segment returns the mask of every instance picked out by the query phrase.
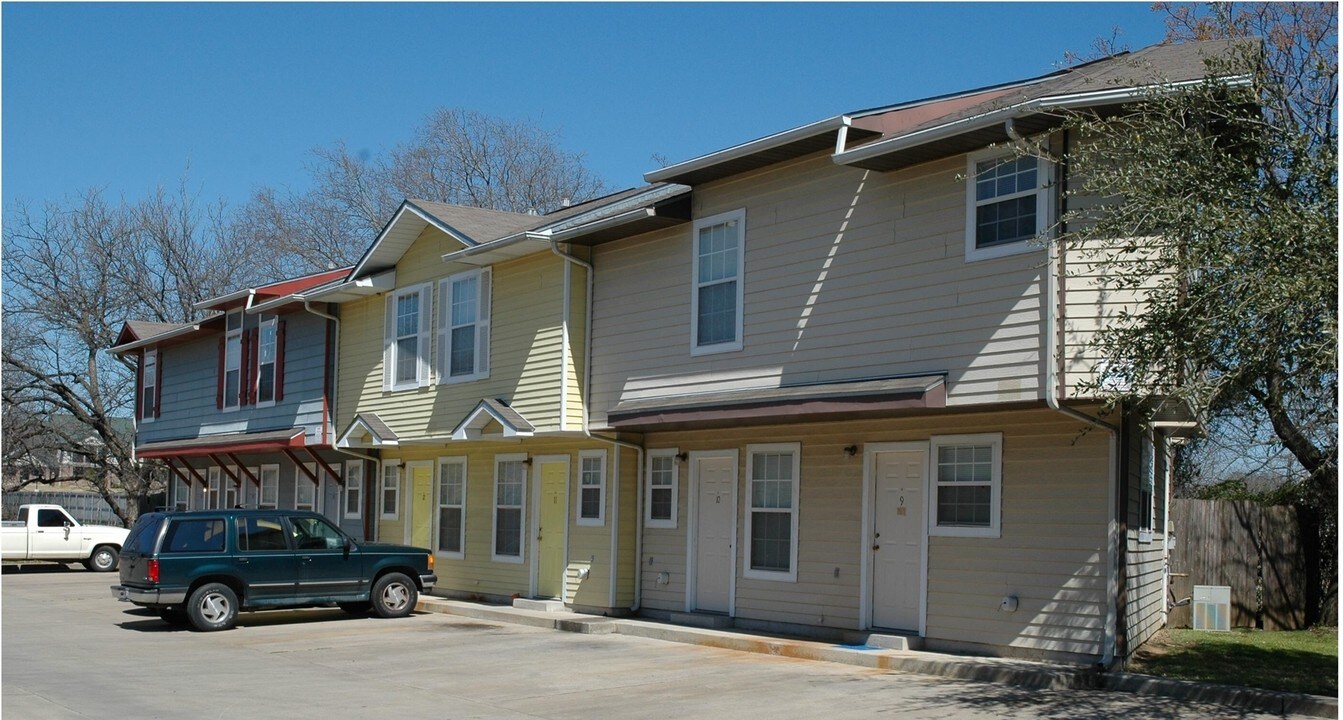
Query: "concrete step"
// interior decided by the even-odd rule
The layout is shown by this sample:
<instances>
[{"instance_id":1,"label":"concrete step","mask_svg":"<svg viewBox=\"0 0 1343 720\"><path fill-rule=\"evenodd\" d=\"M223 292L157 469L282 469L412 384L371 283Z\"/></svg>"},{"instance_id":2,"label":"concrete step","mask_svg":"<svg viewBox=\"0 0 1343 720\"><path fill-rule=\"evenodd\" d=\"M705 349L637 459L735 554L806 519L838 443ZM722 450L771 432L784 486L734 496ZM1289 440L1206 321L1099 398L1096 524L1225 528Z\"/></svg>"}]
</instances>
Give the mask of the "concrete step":
<instances>
[{"instance_id":1,"label":"concrete step","mask_svg":"<svg viewBox=\"0 0 1343 720\"><path fill-rule=\"evenodd\" d=\"M513 601L512 606L517 609L535 611L552 613L557 612L565 612L566 609L563 602L559 600L516 598Z\"/></svg>"},{"instance_id":2,"label":"concrete step","mask_svg":"<svg viewBox=\"0 0 1343 720\"><path fill-rule=\"evenodd\" d=\"M923 646L923 639L918 636L886 633L871 633L863 640L863 644L874 647L900 651L922 650Z\"/></svg>"},{"instance_id":3,"label":"concrete step","mask_svg":"<svg viewBox=\"0 0 1343 720\"><path fill-rule=\"evenodd\" d=\"M669 619L672 624L709 629L729 629L734 626L733 619L726 615L712 613L692 612L673 612Z\"/></svg>"}]
</instances>

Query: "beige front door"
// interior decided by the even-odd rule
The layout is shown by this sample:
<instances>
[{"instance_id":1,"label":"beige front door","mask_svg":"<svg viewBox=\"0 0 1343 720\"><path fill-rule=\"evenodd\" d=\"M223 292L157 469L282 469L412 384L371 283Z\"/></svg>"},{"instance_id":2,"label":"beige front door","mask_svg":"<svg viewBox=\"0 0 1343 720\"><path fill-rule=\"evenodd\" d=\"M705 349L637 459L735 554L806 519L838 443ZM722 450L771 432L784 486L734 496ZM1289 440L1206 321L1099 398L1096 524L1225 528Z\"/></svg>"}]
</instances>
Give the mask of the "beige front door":
<instances>
[{"instance_id":1,"label":"beige front door","mask_svg":"<svg viewBox=\"0 0 1343 720\"><path fill-rule=\"evenodd\" d=\"M537 530L538 563L537 574L537 596L547 598L562 598L566 565L565 548L567 524L567 500L568 458L561 462L546 462L540 465L540 501Z\"/></svg>"},{"instance_id":2,"label":"beige front door","mask_svg":"<svg viewBox=\"0 0 1343 720\"><path fill-rule=\"evenodd\" d=\"M432 498L433 483L432 478L432 464L410 463L408 467L410 475L410 510L409 543L414 546L428 548L432 547L432 519L433 515Z\"/></svg>"},{"instance_id":3,"label":"beige front door","mask_svg":"<svg viewBox=\"0 0 1343 720\"><path fill-rule=\"evenodd\" d=\"M735 452L730 455L696 457L692 454L692 482L695 487L694 564L694 594L690 609L700 611L730 613L732 582L735 571L734 557L735 537L736 469L737 464Z\"/></svg>"},{"instance_id":4,"label":"beige front door","mask_svg":"<svg viewBox=\"0 0 1343 720\"><path fill-rule=\"evenodd\" d=\"M927 454L922 449L875 453L874 483L871 549L873 574L872 585L872 625L876 627L918 632L920 625L924 520L924 493Z\"/></svg>"}]
</instances>

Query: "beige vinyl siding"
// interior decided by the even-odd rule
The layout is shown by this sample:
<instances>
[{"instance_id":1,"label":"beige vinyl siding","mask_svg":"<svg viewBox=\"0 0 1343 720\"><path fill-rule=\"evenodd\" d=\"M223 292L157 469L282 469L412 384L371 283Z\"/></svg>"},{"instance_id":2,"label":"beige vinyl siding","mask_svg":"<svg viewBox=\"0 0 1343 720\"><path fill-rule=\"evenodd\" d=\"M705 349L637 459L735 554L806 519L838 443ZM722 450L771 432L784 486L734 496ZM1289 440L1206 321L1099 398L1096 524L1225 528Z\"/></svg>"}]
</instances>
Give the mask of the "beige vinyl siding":
<instances>
[{"instance_id":1,"label":"beige vinyl siding","mask_svg":"<svg viewBox=\"0 0 1343 720\"><path fill-rule=\"evenodd\" d=\"M1071 249L1062 254L1064 296L1062 341L1063 345L1063 388L1065 397L1094 397L1097 365L1108 361L1093 344L1100 329L1122 321L1123 316L1141 311L1143 291L1139 289L1118 289L1106 286L1104 280L1108 273L1109 258L1120 254L1119 243L1106 248Z\"/></svg>"},{"instance_id":2,"label":"beige vinyl siding","mask_svg":"<svg viewBox=\"0 0 1343 720\"><path fill-rule=\"evenodd\" d=\"M538 254L492 267L491 338L489 378L473 381L430 385L410 390L382 392L384 294L342 305L341 354L337 426L346 428L357 412L377 413L401 438L446 437L483 398L504 399L540 431L559 430L562 357L564 261L549 254ZM432 310L437 313L439 302L437 280L472 268L442 263L441 254L461 247L437 230L429 227L398 263L398 288L433 281L435 298ZM430 346L437 352L436 334Z\"/></svg>"},{"instance_id":3,"label":"beige vinyl siding","mask_svg":"<svg viewBox=\"0 0 1343 720\"><path fill-rule=\"evenodd\" d=\"M948 405L1039 399L1041 383L1041 300L1043 251L972 263L964 261L965 203L964 158L958 157L887 175L835 166L824 153L695 188L695 218L745 208L743 351L691 357L692 238L689 223L596 247L594 262L599 269L595 297L592 416L599 427L608 409L623 400L717 390L744 389L918 373L948 373Z\"/></svg>"},{"instance_id":4,"label":"beige vinyl siding","mask_svg":"<svg viewBox=\"0 0 1343 720\"><path fill-rule=\"evenodd\" d=\"M563 421L566 429L581 429L583 422L584 387L586 362L587 304L587 279L588 269L579 265L569 264L570 296L568 322L568 360L565 370L565 415Z\"/></svg>"},{"instance_id":5,"label":"beige vinyl siding","mask_svg":"<svg viewBox=\"0 0 1343 720\"><path fill-rule=\"evenodd\" d=\"M917 419L854 421L747 428L649 433L646 448L676 448L681 451L739 449L736 617L750 620L852 629L860 627L861 566L865 545L862 535L864 456L847 457L842 448L855 444L925 441L934 435L1003 432L1001 538L928 537L927 637L930 643L1005 647L1027 655L1099 656L1102 652L1106 605L1109 436L1098 432L1083 433L1080 425L1049 411L928 415ZM801 460L797 583L745 578L746 445L767 442L801 442ZM686 598L689 468L683 461L680 465L677 529L644 529L642 588L644 608L666 611L684 611ZM998 610L1004 595L1017 595L1021 606L1014 614ZM660 572L667 572L668 584L656 584Z\"/></svg>"}]
</instances>

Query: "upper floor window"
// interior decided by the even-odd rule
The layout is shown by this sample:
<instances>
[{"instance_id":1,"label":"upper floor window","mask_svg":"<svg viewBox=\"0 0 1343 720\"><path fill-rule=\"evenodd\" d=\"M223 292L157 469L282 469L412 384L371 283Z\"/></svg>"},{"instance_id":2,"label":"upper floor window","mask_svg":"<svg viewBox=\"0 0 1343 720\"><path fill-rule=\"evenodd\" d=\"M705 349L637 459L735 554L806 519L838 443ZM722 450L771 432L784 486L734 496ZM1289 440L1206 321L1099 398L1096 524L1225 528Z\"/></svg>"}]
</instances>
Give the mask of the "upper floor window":
<instances>
[{"instance_id":1,"label":"upper floor window","mask_svg":"<svg viewBox=\"0 0 1343 720\"><path fill-rule=\"evenodd\" d=\"M694 224L694 258L692 305L692 355L740 350L742 346L743 289L742 278L745 225L745 210L741 209L697 220Z\"/></svg>"},{"instance_id":2,"label":"upper floor window","mask_svg":"<svg viewBox=\"0 0 1343 720\"><path fill-rule=\"evenodd\" d=\"M931 504L933 515L929 530L929 535L983 537L1000 537L1002 438L1000 433L976 435L936 436L931 439L933 459L933 483L935 498Z\"/></svg>"},{"instance_id":3,"label":"upper floor window","mask_svg":"<svg viewBox=\"0 0 1343 720\"><path fill-rule=\"evenodd\" d=\"M260 323L257 345L257 365L256 398L258 404L272 403L276 400L277 348L277 318L273 315L263 315Z\"/></svg>"},{"instance_id":4,"label":"upper floor window","mask_svg":"<svg viewBox=\"0 0 1343 720\"><path fill-rule=\"evenodd\" d=\"M387 296L384 347L384 391L405 389L422 386L428 383L430 322L432 285L424 284L399 290Z\"/></svg>"},{"instance_id":5,"label":"upper floor window","mask_svg":"<svg viewBox=\"0 0 1343 720\"><path fill-rule=\"evenodd\" d=\"M152 419L157 415L159 391L158 353L156 349L149 349L144 352L142 367L142 376L140 406L140 418L147 421Z\"/></svg>"},{"instance_id":6,"label":"upper floor window","mask_svg":"<svg viewBox=\"0 0 1343 720\"><path fill-rule=\"evenodd\" d=\"M966 260L980 260L1039 249L1029 241L1046 230L1050 214L1049 189L1050 163L1034 156L1017 156L1010 150L995 149L969 155L968 162L966 240Z\"/></svg>"},{"instance_id":7,"label":"upper floor window","mask_svg":"<svg viewBox=\"0 0 1343 720\"><path fill-rule=\"evenodd\" d=\"M243 315L241 310L226 313L226 330L224 341L222 384L222 408L238 408L241 401L242 380L243 334Z\"/></svg>"},{"instance_id":8,"label":"upper floor window","mask_svg":"<svg viewBox=\"0 0 1343 720\"><path fill-rule=\"evenodd\" d=\"M453 382L471 380L488 377L490 311L491 269L485 268L454 275L441 281L439 285L439 300L438 377L440 382Z\"/></svg>"}]
</instances>

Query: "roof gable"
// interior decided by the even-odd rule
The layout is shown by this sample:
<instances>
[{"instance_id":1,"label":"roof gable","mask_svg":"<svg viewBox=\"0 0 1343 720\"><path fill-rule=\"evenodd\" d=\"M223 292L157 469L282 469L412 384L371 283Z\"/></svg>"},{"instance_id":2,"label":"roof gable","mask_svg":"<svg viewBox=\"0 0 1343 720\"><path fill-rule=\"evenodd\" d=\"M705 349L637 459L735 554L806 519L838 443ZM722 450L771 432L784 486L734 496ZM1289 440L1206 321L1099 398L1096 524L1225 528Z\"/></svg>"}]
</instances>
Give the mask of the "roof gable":
<instances>
[{"instance_id":1,"label":"roof gable","mask_svg":"<svg viewBox=\"0 0 1343 720\"><path fill-rule=\"evenodd\" d=\"M431 201L406 199L351 271L350 277L359 277L393 268L426 228L432 226L468 248L544 224L546 219L540 216L445 204Z\"/></svg>"}]
</instances>

